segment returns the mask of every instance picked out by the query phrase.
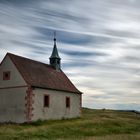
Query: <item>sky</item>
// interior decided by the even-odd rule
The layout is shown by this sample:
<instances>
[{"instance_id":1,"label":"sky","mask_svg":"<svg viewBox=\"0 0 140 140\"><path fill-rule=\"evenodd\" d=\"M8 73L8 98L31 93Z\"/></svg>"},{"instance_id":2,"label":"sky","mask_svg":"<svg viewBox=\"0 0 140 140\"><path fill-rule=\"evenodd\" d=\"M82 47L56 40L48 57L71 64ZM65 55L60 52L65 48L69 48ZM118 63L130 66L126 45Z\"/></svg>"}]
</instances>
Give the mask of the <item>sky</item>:
<instances>
[{"instance_id":1,"label":"sky","mask_svg":"<svg viewBox=\"0 0 140 140\"><path fill-rule=\"evenodd\" d=\"M62 69L79 90L84 93L82 99L82 103L83 107L96 108L121 109L140 110L140 0L23 0L0 0L0 62L7 52L13 53L19 55L45 63L49 63L49 58L51 54L53 46L53 34L56 30L57 46L61 58Z\"/></svg>"}]
</instances>

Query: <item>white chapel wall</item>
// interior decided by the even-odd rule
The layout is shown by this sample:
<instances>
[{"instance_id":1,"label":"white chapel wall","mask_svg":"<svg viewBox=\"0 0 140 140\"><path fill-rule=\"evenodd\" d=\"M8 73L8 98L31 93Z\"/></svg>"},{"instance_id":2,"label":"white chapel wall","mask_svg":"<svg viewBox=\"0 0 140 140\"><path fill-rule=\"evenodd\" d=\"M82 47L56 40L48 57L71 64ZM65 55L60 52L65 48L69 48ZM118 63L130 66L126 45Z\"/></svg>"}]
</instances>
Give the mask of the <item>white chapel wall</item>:
<instances>
[{"instance_id":1,"label":"white chapel wall","mask_svg":"<svg viewBox=\"0 0 140 140\"><path fill-rule=\"evenodd\" d=\"M8 57L10 56L6 56L5 60L3 62L0 66L0 88L6 87L21 86L26 85L25 81L24 80L15 66L12 62L10 58ZM10 80L3 80L3 72L6 71L10 71L11 73L11 75Z\"/></svg>"},{"instance_id":2,"label":"white chapel wall","mask_svg":"<svg viewBox=\"0 0 140 140\"><path fill-rule=\"evenodd\" d=\"M33 93L35 94L34 99L34 103L33 118L31 119L35 120L42 119L42 120L47 119L57 119L68 118L79 117L80 115L80 94L72 93L61 91L52 90L48 90L37 88L36 87L34 91L33 89ZM44 95L49 95L50 99L50 102L49 107L44 107ZM69 97L70 97L70 108L66 108L66 100L65 102L66 96Z\"/></svg>"},{"instance_id":3,"label":"white chapel wall","mask_svg":"<svg viewBox=\"0 0 140 140\"><path fill-rule=\"evenodd\" d=\"M0 92L0 122L9 122L22 123L26 121L25 108L25 103L26 103L25 99L27 87L26 88L24 87L25 88L11 89L6 89L8 90L2 89L0 90L1 94Z\"/></svg>"},{"instance_id":4,"label":"white chapel wall","mask_svg":"<svg viewBox=\"0 0 140 140\"><path fill-rule=\"evenodd\" d=\"M21 87L23 86L27 85L26 84L22 77L9 57L10 56L6 56L6 57L0 66L0 122L14 122L19 123L24 122L26 121L25 114L25 99L27 87ZM11 71L10 80L3 80L3 72L5 72L6 71Z\"/></svg>"}]
</instances>

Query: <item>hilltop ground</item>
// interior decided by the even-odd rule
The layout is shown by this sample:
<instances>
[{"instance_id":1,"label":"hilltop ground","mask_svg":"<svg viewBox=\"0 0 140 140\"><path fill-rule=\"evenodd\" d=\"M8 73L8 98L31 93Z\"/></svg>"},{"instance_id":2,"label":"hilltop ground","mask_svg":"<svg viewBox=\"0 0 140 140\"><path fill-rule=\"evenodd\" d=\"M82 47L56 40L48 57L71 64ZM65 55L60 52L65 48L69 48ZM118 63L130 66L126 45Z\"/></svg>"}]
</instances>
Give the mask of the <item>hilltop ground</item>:
<instances>
[{"instance_id":1,"label":"hilltop ground","mask_svg":"<svg viewBox=\"0 0 140 140\"><path fill-rule=\"evenodd\" d=\"M136 140L140 140L140 114L136 114L135 112L120 111L106 110L98 110L82 108L82 114L81 118L71 119L62 120L48 121L39 121L29 124L0 124L0 140L45 140L49 139L58 140L81 140L79 139L86 140Z\"/></svg>"}]
</instances>

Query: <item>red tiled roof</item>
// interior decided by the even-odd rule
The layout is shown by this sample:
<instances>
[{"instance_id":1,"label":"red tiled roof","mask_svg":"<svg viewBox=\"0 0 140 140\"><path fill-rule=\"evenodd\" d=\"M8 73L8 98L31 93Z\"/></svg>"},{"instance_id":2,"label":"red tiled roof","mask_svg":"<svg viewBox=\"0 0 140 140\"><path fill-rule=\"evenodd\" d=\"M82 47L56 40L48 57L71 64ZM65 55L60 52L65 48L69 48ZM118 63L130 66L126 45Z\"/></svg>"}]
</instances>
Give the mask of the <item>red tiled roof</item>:
<instances>
[{"instance_id":1,"label":"red tiled roof","mask_svg":"<svg viewBox=\"0 0 140 140\"><path fill-rule=\"evenodd\" d=\"M61 71L58 71L52 68L50 65L46 64L36 61L19 56L9 53L6 54L11 58L12 61L15 65L23 77L26 82L30 85L36 87L45 88L49 89L65 91L77 93L81 93L72 83L64 73L61 69Z\"/></svg>"}]
</instances>

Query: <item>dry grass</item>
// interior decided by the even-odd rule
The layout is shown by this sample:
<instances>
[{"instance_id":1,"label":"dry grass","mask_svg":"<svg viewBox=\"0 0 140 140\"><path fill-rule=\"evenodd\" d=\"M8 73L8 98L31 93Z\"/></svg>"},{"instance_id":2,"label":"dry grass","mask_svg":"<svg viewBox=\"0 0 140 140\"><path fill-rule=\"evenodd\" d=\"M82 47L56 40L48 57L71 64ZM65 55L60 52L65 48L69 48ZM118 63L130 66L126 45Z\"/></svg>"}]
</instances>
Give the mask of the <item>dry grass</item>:
<instances>
[{"instance_id":1,"label":"dry grass","mask_svg":"<svg viewBox=\"0 0 140 140\"><path fill-rule=\"evenodd\" d=\"M138 115L133 112L127 112L108 110L101 110L83 109L82 117L80 118L63 120L47 121L39 121L29 124L1 124L0 127L0 140L19 140L17 139L24 140L45 140L49 139L60 140L66 140L64 139L71 140L103 140L140 140L140 115Z\"/></svg>"},{"instance_id":2,"label":"dry grass","mask_svg":"<svg viewBox=\"0 0 140 140\"><path fill-rule=\"evenodd\" d=\"M137 134L133 135L135 134L132 135L128 134L130 135L126 134L122 134L124 135L115 135L100 137L95 137L87 139L84 140L140 140L140 134Z\"/></svg>"}]
</instances>

